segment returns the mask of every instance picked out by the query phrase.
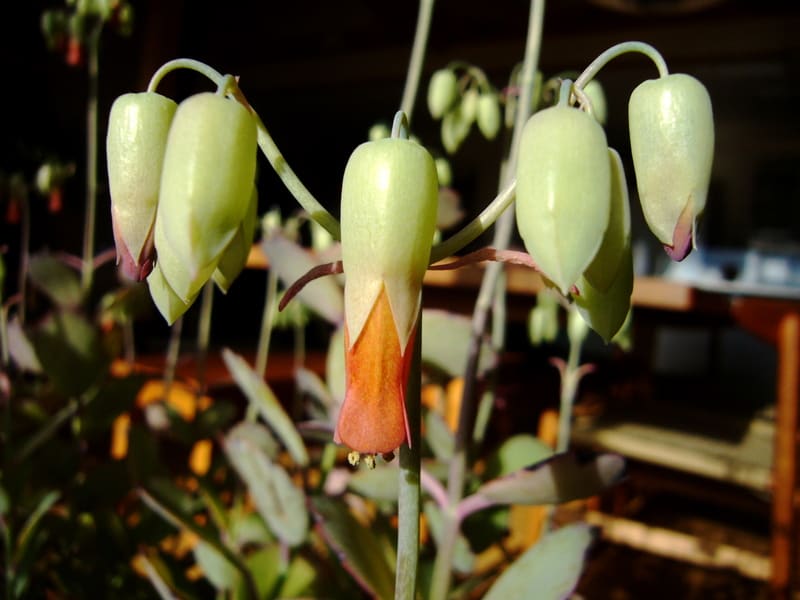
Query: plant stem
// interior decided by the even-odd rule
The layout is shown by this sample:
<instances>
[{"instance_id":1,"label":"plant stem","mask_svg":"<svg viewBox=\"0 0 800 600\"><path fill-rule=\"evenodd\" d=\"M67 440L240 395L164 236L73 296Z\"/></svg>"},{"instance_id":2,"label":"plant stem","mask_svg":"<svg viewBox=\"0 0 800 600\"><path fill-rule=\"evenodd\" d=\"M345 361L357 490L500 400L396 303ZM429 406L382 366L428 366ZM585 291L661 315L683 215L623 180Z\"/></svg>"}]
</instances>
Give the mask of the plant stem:
<instances>
[{"instance_id":1,"label":"plant stem","mask_svg":"<svg viewBox=\"0 0 800 600\"><path fill-rule=\"evenodd\" d=\"M406 389L406 410L411 438L408 445L401 446L399 460L398 533L395 600L414 600L416 596L416 583L419 552L420 493L421 461L420 453L421 435L421 342L422 334L421 319L419 319L415 336L412 362Z\"/></svg>"},{"instance_id":2,"label":"plant stem","mask_svg":"<svg viewBox=\"0 0 800 600\"><path fill-rule=\"evenodd\" d=\"M591 62L575 81L574 86L582 90L588 82L611 60L625 53L636 52L644 54L653 61L659 73L659 77L666 77L669 73L667 65L661 54L652 46L642 42L633 41L617 44L607 49Z\"/></svg>"},{"instance_id":3,"label":"plant stem","mask_svg":"<svg viewBox=\"0 0 800 600\"><path fill-rule=\"evenodd\" d=\"M262 379L266 379L266 370L274 318L278 304L277 294L278 276L274 269L270 268L267 273L267 281L264 300L261 325L254 367L255 372L260 375ZM246 415L248 420L252 421L257 418L258 413L253 403L248 403L248 406Z\"/></svg>"},{"instance_id":4,"label":"plant stem","mask_svg":"<svg viewBox=\"0 0 800 600\"><path fill-rule=\"evenodd\" d=\"M288 164L258 114L248 102L241 91L232 79L233 85L229 86L228 93L244 106L251 112L256 123L258 144L273 169L280 178L288 190L307 213L336 239L340 239L339 223L318 201L305 186ZM168 62L161 66L153 75L148 85L147 91L154 92L163 77L172 71L182 68L193 70L205 76L219 87L223 85L226 77L211 67L197 60L180 58Z\"/></svg>"},{"instance_id":5,"label":"plant stem","mask_svg":"<svg viewBox=\"0 0 800 600\"><path fill-rule=\"evenodd\" d=\"M204 286L202 296L200 315L198 324L196 374L199 384L198 394L205 393L207 384L206 377L206 369L209 345L214 294L214 284L213 280L209 280Z\"/></svg>"},{"instance_id":6,"label":"plant stem","mask_svg":"<svg viewBox=\"0 0 800 600\"><path fill-rule=\"evenodd\" d=\"M464 387L454 452L450 465L448 480L448 497L450 504L447 510L443 510L443 536L434 564L430 596L431 600L444 600L447 596L450 584L451 565L460 522L455 508L462 497L467 465L467 456L473 433L478 392L477 375L482 335L486 327L489 311L502 268L502 263L490 263L484 275L473 315L472 330L467 365L464 374ZM527 39L520 83L521 91L508 159L502 173L501 188L507 187L513 179L516 168L516 160L523 127L530 114L531 98L540 49L545 0L531 0ZM493 244L498 250L508 247L514 228L514 212L506 211L498 221Z\"/></svg>"},{"instance_id":7,"label":"plant stem","mask_svg":"<svg viewBox=\"0 0 800 600\"><path fill-rule=\"evenodd\" d=\"M172 326L170 330L170 335L165 360L163 378L164 398L168 397L172 383L174 382L176 369L180 351L182 327L183 325L183 317L179 317Z\"/></svg>"},{"instance_id":8,"label":"plant stem","mask_svg":"<svg viewBox=\"0 0 800 600\"><path fill-rule=\"evenodd\" d=\"M420 0L414 40L405 83L400 109L405 113L409 123L411 122L423 66L432 17L434 0Z\"/></svg>"},{"instance_id":9,"label":"plant stem","mask_svg":"<svg viewBox=\"0 0 800 600\"><path fill-rule=\"evenodd\" d=\"M96 218L97 191L98 123L98 92L99 70L99 42L103 23L99 21L92 27L87 40L88 88L86 113L87 121L86 192L85 221L84 225L81 282L83 293L87 294L92 285L94 269L95 222Z\"/></svg>"}]
</instances>

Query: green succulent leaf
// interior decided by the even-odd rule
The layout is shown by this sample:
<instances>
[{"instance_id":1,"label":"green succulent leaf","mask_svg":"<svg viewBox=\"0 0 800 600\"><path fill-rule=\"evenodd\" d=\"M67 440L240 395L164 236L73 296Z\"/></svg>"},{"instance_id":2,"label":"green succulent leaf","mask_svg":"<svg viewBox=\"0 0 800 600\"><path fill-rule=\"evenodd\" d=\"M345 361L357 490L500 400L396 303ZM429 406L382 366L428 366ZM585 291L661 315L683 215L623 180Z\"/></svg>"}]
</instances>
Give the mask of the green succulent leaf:
<instances>
[{"instance_id":1,"label":"green succulent leaf","mask_svg":"<svg viewBox=\"0 0 800 600\"><path fill-rule=\"evenodd\" d=\"M484 600L522 600L533 598L540 600L563 600L569 597L581 574L586 552L592 542L593 536L589 527L581 523L565 527L547 535L523 554L509 567L500 576L484 597Z\"/></svg>"}]
</instances>

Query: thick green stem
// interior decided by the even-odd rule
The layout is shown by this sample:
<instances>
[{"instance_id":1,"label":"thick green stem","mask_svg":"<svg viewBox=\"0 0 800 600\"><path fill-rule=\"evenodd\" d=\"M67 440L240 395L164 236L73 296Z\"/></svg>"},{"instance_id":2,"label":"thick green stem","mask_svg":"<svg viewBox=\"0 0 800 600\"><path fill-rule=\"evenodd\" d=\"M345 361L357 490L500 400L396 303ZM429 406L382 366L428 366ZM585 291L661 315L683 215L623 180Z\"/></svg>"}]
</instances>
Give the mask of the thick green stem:
<instances>
[{"instance_id":1,"label":"thick green stem","mask_svg":"<svg viewBox=\"0 0 800 600\"><path fill-rule=\"evenodd\" d=\"M414 41L410 59L400 108L406 115L410 124L412 118L425 56L432 17L434 0L420 0Z\"/></svg>"},{"instance_id":2,"label":"thick green stem","mask_svg":"<svg viewBox=\"0 0 800 600\"><path fill-rule=\"evenodd\" d=\"M395 600L414 600L416 596L416 583L419 553L420 493L420 479L421 459L420 455L421 431L421 343L422 331L420 320L415 336L412 363L406 389L406 409L411 438L408 445L401 445L399 459L398 541L395 595Z\"/></svg>"},{"instance_id":3,"label":"thick green stem","mask_svg":"<svg viewBox=\"0 0 800 600\"><path fill-rule=\"evenodd\" d=\"M467 366L464 373L464 388L454 451L450 464L448 479L448 490L449 510L444 510L444 531L434 564L430 600L444 600L447 596L450 584L451 565L459 526L455 508L462 496L467 466L468 453L473 434L478 394L477 375L481 341L502 269L502 263L489 263L483 279L473 315L472 329ZM523 127L530 114L531 98L539 56L544 15L544 0L531 0L526 47L520 82L521 93L507 162L503 168L500 188L505 188L513 181L516 170L516 161ZM501 249L508 247L514 228L514 213L507 210L498 221L494 237L494 246Z\"/></svg>"},{"instance_id":4,"label":"thick green stem","mask_svg":"<svg viewBox=\"0 0 800 600\"><path fill-rule=\"evenodd\" d=\"M278 276L275 270L270 268L267 274L267 282L262 313L262 319L254 367L256 373L260 375L262 379L266 379L266 371L274 319L278 305L277 291L278 283ZM246 415L248 420L253 421L257 418L258 412L253 403L249 403Z\"/></svg>"},{"instance_id":5,"label":"thick green stem","mask_svg":"<svg viewBox=\"0 0 800 600\"><path fill-rule=\"evenodd\" d=\"M99 47L100 34L102 30L102 23L98 23L93 28L87 40L88 91L87 102L87 113L86 198L81 279L83 293L87 294L93 282L96 209L97 200L98 114Z\"/></svg>"}]
</instances>

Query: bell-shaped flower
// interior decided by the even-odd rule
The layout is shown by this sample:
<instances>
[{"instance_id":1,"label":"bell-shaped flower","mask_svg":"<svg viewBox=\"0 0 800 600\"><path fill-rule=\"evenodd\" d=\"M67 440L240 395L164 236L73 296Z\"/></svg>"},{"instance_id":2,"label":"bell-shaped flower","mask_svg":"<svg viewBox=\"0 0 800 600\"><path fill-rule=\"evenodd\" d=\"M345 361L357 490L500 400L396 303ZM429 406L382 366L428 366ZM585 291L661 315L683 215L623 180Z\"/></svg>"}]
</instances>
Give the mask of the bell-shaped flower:
<instances>
[{"instance_id":1,"label":"bell-shaped flower","mask_svg":"<svg viewBox=\"0 0 800 600\"><path fill-rule=\"evenodd\" d=\"M250 112L237 102L213 93L201 93L184 100L177 109L168 138L161 181L155 231L155 241L160 270L172 290L186 303L194 296L213 273L223 252L235 236L247 212L252 196L256 162L256 124Z\"/></svg>"},{"instance_id":2,"label":"bell-shaped flower","mask_svg":"<svg viewBox=\"0 0 800 600\"><path fill-rule=\"evenodd\" d=\"M577 109L564 106L555 106L534 114L525 125L520 146L517 171L516 212L518 228L527 250L544 275L566 295L593 259L599 247L609 219L610 173L606 137L601 126L589 115Z\"/></svg>"},{"instance_id":3,"label":"bell-shaped flower","mask_svg":"<svg viewBox=\"0 0 800 600\"><path fill-rule=\"evenodd\" d=\"M390 138L362 144L354 151L346 166L342 186L341 219L342 260L345 277L345 340L346 392L339 416L334 439L360 453L370 454L390 452L409 440L405 403L405 389L420 309L422 281L428 265L436 221L438 185L434 160L425 149L413 141Z\"/></svg>"},{"instance_id":4,"label":"bell-shaped flower","mask_svg":"<svg viewBox=\"0 0 800 600\"><path fill-rule=\"evenodd\" d=\"M146 92L125 94L116 99L110 111L106 147L111 203L112 226L117 252L117 260L126 276L138 281L145 278L153 267L153 226L156 215L164 154L169 130L177 105L174 101L156 93Z\"/></svg>"},{"instance_id":5,"label":"bell-shaped flower","mask_svg":"<svg viewBox=\"0 0 800 600\"><path fill-rule=\"evenodd\" d=\"M630 211L626 180L621 159L615 150L608 149L611 174L611 197L609 222L603 237L602 243L593 260L576 284L577 293L574 298L579 312L588 325L603 337L606 342L610 341L622 326L630 308L630 302L633 285L633 269L630 226Z\"/></svg>"},{"instance_id":6,"label":"bell-shaped flower","mask_svg":"<svg viewBox=\"0 0 800 600\"><path fill-rule=\"evenodd\" d=\"M632 155L640 199L646 221L654 234L664 245L667 252L673 260L682 260L693 248L696 220L704 209L713 161L714 133L712 106L707 89L696 79L686 74L674 74L643 82L632 93L629 102L629 124Z\"/></svg>"}]
</instances>

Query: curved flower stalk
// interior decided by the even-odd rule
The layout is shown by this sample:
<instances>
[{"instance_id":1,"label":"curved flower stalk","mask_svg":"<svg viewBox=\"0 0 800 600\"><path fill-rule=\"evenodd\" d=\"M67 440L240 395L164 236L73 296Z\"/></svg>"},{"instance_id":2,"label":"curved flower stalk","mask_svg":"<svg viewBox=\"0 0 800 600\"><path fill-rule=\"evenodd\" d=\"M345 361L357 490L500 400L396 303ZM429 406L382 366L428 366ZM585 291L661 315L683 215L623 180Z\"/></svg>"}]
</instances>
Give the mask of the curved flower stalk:
<instances>
[{"instance_id":1,"label":"curved flower stalk","mask_svg":"<svg viewBox=\"0 0 800 600\"><path fill-rule=\"evenodd\" d=\"M410 140L389 138L363 144L354 151L347 164L343 178L341 212L342 256L345 284L346 393L333 439L361 454L390 453L409 439L404 397L420 308L422 280L428 266L436 220L438 185L434 160L423 147Z\"/></svg>"}]
</instances>

